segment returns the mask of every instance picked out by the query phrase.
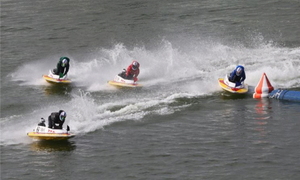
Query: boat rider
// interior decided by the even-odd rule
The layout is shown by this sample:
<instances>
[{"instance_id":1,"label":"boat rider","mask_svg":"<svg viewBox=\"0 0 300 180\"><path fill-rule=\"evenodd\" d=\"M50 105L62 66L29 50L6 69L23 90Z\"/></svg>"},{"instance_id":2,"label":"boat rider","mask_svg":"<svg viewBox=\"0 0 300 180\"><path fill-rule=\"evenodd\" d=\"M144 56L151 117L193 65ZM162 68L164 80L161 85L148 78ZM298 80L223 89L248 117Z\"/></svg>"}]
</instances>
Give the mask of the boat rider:
<instances>
[{"instance_id":1,"label":"boat rider","mask_svg":"<svg viewBox=\"0 0 300 180\"><path fill-rule=\"evenodd\" d=\"M118 74L125 79L133 79L135 82L138 81L138 78L137 78L139 74L140 70L139 69L140 65L135 59L127 68L127 70L124 69L122 73Z\"/></svg>"},{"instance_id":2,"label":"boat rider","mask_svg":"<svg viewBox=\"0 0 300 180\"><path fill-rule=\"evenodd\" d=\"M53 69L53 73L60 76L58 77L61 78L65 76L65 74L66 76L69 70L69 66L70 60L68 57L61 57L58 62L57 65L56 69Z\"/></svg>"},{"instance_id":3,"label":"boat rider","mask_svg":"<svg viewBox=\"0 0 300 180\"><path fill-rule=\"evenodd\" d=\"M240 86L242 83L246 78L245 71L244 72L244 67L240 65L239 65L230 73L228 81L229 80L231 82L236 83L236 86Z\"/></svg>"},{"instance_id":4,"label":"boat rider","mask_svg":"<svg viewBox=\"0 0 300 180\"><path fill-rule=\"evenodd\" d=\"M43 127L47 126L45 124L45 119L43 118L42 117L38 125L39 126L45 126Z\"/></svg>"},{"instance_id":5,"label":"boat rider","mask_svg":"<svg viewBox=\"0 0 300 180\"><path fill-rule=\"evenodd\" d=\"M48 118L48 128L57 129L61 129L64 127L62 127L65 121L66 117L66 112L62 110L59 110L59 112L52 112Z\"/></svg>"}]
</instances>

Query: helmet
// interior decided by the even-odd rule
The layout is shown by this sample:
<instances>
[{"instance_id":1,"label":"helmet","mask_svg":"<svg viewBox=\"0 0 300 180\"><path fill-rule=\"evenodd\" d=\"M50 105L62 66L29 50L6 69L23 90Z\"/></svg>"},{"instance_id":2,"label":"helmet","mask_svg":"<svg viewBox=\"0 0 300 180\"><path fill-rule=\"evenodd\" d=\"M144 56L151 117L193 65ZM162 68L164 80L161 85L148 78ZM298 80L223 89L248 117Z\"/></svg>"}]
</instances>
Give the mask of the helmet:
<instances>
[{"instance_id":1,"label":"helmet","mask_svg":"<svg viewBox=\"0 0 300 180\"><path fill-rule=\"evenodd\" d=\"M62 60L62 67L64 67L68 64L68 60L66 58Z\"/></svg>"},{"instance_id":2,"label":"helmet","mask_svg":"<svg viewBox=\"0 0 300 180\"><path fill-rule=\"evenodd\" d=\"M62 111L61 111L59 115L59 119L62 121L64 121L67 115L66 112Z\"/></svg>"},{"instance_id":3,"label":"helmet","mask_svg":"<svg viewBox=\"0 0 300 180\"><path fill-rule=\"evenodd\" d=\"M137 61L133 61L132 64L132 69L135 70L138 68L139 68L140 65L139 64Z\"/></svg>"},{"instance_id":4,"label":"helmet","mask_svg":"<svg viewBox=\"0 0 300 180\"><path fill-rule=\"evenodd\" d=\"M239 76L242 74L242 70L243 71L241 67L238 67L236 70L236 75Z\"/></svg>"}]
</instances>

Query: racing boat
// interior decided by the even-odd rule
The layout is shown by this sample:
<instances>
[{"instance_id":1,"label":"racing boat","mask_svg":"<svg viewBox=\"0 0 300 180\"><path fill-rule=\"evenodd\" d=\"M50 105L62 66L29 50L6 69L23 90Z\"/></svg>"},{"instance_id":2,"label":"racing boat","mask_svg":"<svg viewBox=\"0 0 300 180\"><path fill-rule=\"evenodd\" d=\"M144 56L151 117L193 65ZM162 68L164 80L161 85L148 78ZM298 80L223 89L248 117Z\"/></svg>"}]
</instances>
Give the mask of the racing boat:
<instances>
[{"instance_id":1,"label":"racing boat","mask_svg":"<svg viewBox=\"0 0 300 180\"><path fill-rule=\"evenodd\" d=\"M67 126L67 129L57 129L47 128L44 123L44 120L43 122L38 124L33 130L33 132L28 132L27 135L32 138L34 139L43 140L66 140L75 136L76 135L69 132L70 130L69 126Z\"/></svg>"},{"instance_id":2,"label":"racing boat","mask_svg":"<svg viewBox=\"0 0 300 180\"><path fill-rule=\"evenodd\" d=\"M240 85L236 86L236 83L230 82L228 79L228 75L226 75L225 78L219 78L218 81L221 88L226 91L231 93L240 94L244 94L248 92L248 85L246 84L244 84L244 82Z\"/></svg>"},{"instance_id":3,"label":"racing boat","mask_svg":"<svg viewBox=\"0 0 300 180\"><path fill-rule=\"evenodd\" d=\"M126 72L124 69L123 72L119 74L114 77L114 80L110 81L108 81L108 84L112 85L116 87L123 88L133 88L142 87L142 85L137 83L137 82L132 79L126 79L125 80L124 75Z\"/></svg>"},{"instance_id":4,"label":"racing boat","mask_svg":"<svg viewBox=\"0 0 300 180\"><path fill-rule=\"evenodd\" d=\"M66 75L61 78L59 78L59 75L54 74L52 70L49 70L49 74L47 75L43 75L43 77L47 82L54 83L58 83L67 84L71 83L71 80L67 78L67 75Z\"/></svg>"}]
</instances>

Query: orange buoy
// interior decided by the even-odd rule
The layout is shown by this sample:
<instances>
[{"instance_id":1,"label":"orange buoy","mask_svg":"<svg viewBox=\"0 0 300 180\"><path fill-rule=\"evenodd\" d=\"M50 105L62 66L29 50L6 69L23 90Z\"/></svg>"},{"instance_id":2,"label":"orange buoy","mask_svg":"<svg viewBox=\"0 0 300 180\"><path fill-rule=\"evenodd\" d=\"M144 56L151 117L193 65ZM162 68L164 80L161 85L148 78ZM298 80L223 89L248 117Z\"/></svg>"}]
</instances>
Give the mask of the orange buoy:
<instances>
[{"instance_id":1,"label":"orange buoy","mask_svg":"<svg viewBox=\"0 0 300 180\"><path fill-rule=\"evenodd\" d=\"M268 97L269 93L274 90L274 88L271 84L265 73L263 73L262 77L261 77L259 82L255 89L255 93L253 94L253 98L254 98L258 99Z\"/></svg>"}]
</instances>

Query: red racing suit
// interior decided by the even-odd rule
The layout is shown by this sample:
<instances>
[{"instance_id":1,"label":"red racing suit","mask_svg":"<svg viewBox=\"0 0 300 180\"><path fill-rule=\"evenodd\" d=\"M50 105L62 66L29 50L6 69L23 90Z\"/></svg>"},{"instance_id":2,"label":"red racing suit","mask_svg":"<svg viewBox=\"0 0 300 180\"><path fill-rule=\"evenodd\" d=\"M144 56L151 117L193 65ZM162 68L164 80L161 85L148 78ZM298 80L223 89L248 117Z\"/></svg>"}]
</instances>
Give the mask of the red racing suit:
<instances>
[{"instance_id":1,"label":"red racing suit","mask_svg":"<svg viewBox=\"0 0 300 180\"><path fill-rule=\"evenodd\" d=\"M137 81L138 80L137 77L138 76L140 71L139 72L139 68L138 68L135 70L132 69L132 65L133 64L129 65L126 71L126 79L134 79L134 81Z\"/></svg>"}]
</instances>

